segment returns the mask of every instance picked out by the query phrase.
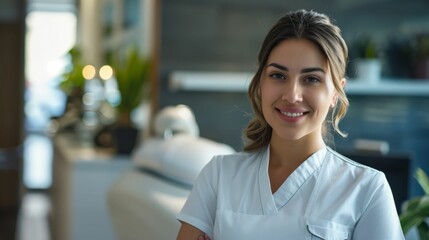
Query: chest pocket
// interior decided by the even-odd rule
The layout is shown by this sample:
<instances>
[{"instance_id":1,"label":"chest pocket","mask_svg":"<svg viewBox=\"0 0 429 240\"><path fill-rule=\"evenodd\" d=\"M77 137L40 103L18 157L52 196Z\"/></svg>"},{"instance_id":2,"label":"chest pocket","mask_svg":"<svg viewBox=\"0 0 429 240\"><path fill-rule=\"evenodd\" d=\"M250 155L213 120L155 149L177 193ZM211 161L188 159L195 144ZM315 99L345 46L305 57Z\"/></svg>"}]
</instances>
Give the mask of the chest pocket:
<instances>
[{"instance_id":1,"label":"chest pocket","mask_svg":"<svg viewBox=\"0 0 429 240\"><path fill-rule=\"evenodd\" d=\"M347 231L320 226L307 224L307 228L311 235L311 240L347 240L349 236L349 234Z\"/></svg>"}]
</instances>

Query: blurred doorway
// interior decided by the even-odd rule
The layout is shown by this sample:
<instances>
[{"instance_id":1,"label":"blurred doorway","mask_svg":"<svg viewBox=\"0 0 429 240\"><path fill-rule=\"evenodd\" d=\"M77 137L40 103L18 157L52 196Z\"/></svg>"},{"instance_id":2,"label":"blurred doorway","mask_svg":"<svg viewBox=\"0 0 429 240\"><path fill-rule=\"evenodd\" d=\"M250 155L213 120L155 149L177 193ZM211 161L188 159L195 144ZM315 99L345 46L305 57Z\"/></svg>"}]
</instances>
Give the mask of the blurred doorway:
<instances>
[{"instance_id":1,"label":"blurred doorway","mask_svg":"<svg viewBox=\"0 0 429 240\"><path fill-rule=\"evenodd\" d=\"M63 92L58 87L62 79L62 74L69 62L66 56L67 52L76 44L76 28L77 24L76 7L72 1L59 1L56 3L47 3L41 4L37 1L29 1L28 13L26 19L26 53L25 60L26 64L25 79L26 83L25 96L25 128L27 135L24 144L23 185L29 189L48 189L52 183L52 165L53 151L52 142L47 132L51 117L60 116L64 111L66 98Z\"/></svg>"}]
</instances>

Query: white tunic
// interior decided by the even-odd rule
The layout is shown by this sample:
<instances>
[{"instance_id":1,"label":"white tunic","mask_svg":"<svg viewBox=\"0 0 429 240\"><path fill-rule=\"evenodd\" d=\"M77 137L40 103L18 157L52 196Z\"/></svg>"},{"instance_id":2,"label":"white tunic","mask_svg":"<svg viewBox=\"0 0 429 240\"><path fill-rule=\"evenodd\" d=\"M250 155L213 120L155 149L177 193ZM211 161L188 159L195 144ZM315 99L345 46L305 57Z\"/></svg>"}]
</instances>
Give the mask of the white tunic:
<instances>
[{"instance_id":1,"label":"white tunic","mask_svg":"<svg viewBox=\"0 0 429 240\"><path fill-rule=\"evenodd\" d=\"M269 147L265 150L254 153L241 153L215 157L202 171L195 183L192 191L179 215L178 219L194 226L208 234L213 240L260 239L321 239L388 240L404 239L390 188L383 173L352 161L328 148L324 148L311 156L294 171L276 192L272 194L268 173Z\"/></svg>"}]
</instances>

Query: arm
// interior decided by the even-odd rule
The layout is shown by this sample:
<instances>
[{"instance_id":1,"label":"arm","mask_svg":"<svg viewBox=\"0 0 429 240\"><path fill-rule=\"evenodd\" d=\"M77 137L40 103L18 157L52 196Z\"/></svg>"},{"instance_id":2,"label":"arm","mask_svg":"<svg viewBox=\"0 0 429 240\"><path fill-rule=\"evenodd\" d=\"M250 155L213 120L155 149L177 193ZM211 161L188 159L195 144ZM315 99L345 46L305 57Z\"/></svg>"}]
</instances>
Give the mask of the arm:
<instances>
[{"instance_id":1,"label":"arm","mask_svg":"<svg viewBox=\"0 0 429 240\"><path fill-rule=\"evenodd\" d=\"M369 187L370 200L361 218L358 222L354 231L353 239L360 240L375 240L380 239L403 240L404 236L400 224L390 187L383 173L378 173L372 182L376 187Z\"/></svg>"},{"instance_id":2,"label":"arm","mask_svg":"<svg viewBox=\"0 0 429 240\"><path fill-rule=\"evenodd\" d=\"M199 236L203 236L202 240L206 240L203 238L206 234L211 236L213 233L213 229L215 218L217 202L216 192L217 176L217 171L213 161L212 161L206 165L196 180L192 190L186 202L178 216L178 219L181 223L181 227L176 240L200 240Z\"/></svg>"},{"instance_id":3,"label":"arm","mask_svg":"<svg viewBox=\"0 0 429 240\"><path fill-rule=\"evenodd\" d=\"M177 237L177 240L194 240L192 239L199 240L210 240L210 239L204 232L193 226L185 222L181 222L181 224L182 224Z\"/></svg>"}]
</instances>

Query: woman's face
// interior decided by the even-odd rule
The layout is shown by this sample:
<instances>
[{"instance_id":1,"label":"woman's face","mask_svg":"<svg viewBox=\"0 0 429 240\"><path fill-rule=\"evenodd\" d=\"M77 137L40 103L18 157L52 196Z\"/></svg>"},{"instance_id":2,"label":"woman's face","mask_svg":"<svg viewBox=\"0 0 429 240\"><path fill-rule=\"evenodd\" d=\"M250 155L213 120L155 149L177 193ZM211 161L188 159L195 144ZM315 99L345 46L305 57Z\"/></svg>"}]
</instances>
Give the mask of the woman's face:
<instances>
[{"instance_id":1,"label":"woman's face","mask_svg":"<svg viewBox=\"0 0 429 240\"><path fill-rule=\"evenodd\" d=\"M329 70L326 59L316 45L308 40L302 39L289 39L282 42L273 49L270 55L262 73L260 86L263 115L268 123L273 129L272 138L280 138L284 140L299 140L303 138L307 138L307 140L320 140L322 136L322 128L325 119L330 107L334 106L336 101L337 96Z\"/></svg>"}]
</instances>

